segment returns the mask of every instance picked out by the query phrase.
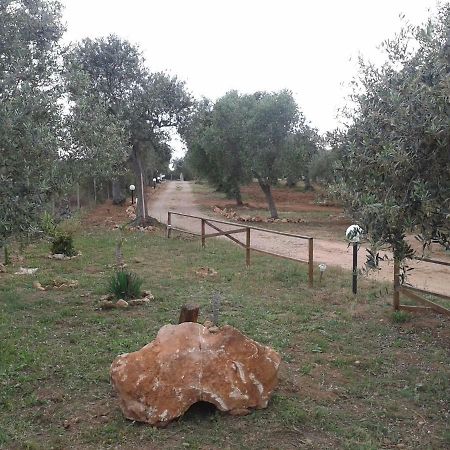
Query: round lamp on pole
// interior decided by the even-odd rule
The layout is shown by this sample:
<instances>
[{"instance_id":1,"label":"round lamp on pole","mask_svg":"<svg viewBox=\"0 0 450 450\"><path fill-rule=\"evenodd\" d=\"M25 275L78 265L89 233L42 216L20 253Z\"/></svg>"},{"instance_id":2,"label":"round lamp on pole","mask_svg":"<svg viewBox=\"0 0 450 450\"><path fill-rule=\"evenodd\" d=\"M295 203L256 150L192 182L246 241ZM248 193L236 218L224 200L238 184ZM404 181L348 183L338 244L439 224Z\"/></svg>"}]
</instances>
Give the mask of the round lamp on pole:
<instances>
[{"instance_id":1,"label":"round lamp on pole","mask_svg":"<svg viewBox=\"0 0 450 450\"><path fill-rule=\"evenodd\" d=\"M358 245L363 234L363 229L358 225L355 224L348 227L345 234L349 242L353 244L353 264L352 269L353 273L352 282L352 290L355 295L357 292L357 257Z\"/></svg>"},{"instance_id":2,"label":"round lamp on pole","mask_svg":"<svg viewBox=\"0 0 450 450\"><path fill-rule=\"evenodd\" d=\"M131 192L132 204L134 204L134 197L135 185L131 184L129 187L129 188Z\"/></svg>"}]
</instances>

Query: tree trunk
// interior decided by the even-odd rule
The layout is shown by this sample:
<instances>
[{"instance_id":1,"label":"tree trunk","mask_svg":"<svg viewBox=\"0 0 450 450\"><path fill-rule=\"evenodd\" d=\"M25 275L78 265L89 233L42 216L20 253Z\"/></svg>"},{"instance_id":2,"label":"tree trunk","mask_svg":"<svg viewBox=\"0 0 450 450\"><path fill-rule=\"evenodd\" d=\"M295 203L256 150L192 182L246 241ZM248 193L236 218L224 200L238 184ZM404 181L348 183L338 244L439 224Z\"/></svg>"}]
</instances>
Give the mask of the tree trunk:
<instances>
[{"instance_id":1,"label":"tree trunk","mask_svg":"<svg viewBox=\"0 0 450 450\"><path fill-rule=\"evenodd\" d=\"M80 185L78 181L76 187L77 187L76 191L77 199L77 208L79 211L81 207L80 198Z\"/></svg>"},{"instance_id":2,"label":"tree trunk","mask_svg":"<svg viewBox=\"0 0 450 450\"><path fill-rule=\"evenodd\" d=\"M134 143L132 152L131 157L132 167L135 175L136 181L136 194L137 198L136 209L136 220L142 224L145 224L147 217L146 203L145 199L144 180L144 173L142 164L141 151L138 143Z\"/></svg>"},{"instance_id":3,"label":"tree trunk","mask_svg":"<svg viewBox=\"0 0 450 450\"><path fill-rule=\"evenodd\" d=\"M305 186L305 191L314 191L314 187L312 186L310 178L309 169L307 169L305 174L305 178L304 182Z\"/></svg>"},{"instance_id":4,"label":"tree trunk","mask_svg":"<svg viewBox=\"0 0 450 450\"><path fill-rule=\"evenodd\" d=\"M239 186L238 186L235 192L235 198L237 206L242 206L243 204L241 193Z\"/></svg>"},{"instance_id":5,"label":"tree trunk","mask_svg":"<svg viewBox=\"0 0 450 450\"><path fill-rule=\"evenodd\" d=\"M96 178L94 178L93 181L94 198L94 204L97 204L97 187Z\"/></svg>"},{"instance_id":6,"label":"tree trunk","mask_svg":"<svg viewBox=\"0 0 450 450\"><path fill-rule=\"evenodd\" d=\"M272 219L278 219L278 215L275 203L272 196L271 187L269 183L259 178L258 177L258 182L265 196L267 201L270 214Z\"/></svg>"},{"instance_id":7,"label":"tree trunk","mask_svg":"<svg viewBox=\"0 0 450 450\"><path fill-rule=\"evenodd\" d=\"M286 180L286 183L287 187L291 188L295 187L298 180L297 178L290 176L288 176Z\"/></svg>"},{"instance_id":8,"label":"tree trunk","mask_svg":"<svg viewBox=\"0 0 450 450\"><path fill-rule=\"evenodd\" d=\"M112 198L113 196L112 203L115 205L122 205L126 202L126 197L123 190L119 179L116 178L112 180Z\"/></svg>"}]
</instances>

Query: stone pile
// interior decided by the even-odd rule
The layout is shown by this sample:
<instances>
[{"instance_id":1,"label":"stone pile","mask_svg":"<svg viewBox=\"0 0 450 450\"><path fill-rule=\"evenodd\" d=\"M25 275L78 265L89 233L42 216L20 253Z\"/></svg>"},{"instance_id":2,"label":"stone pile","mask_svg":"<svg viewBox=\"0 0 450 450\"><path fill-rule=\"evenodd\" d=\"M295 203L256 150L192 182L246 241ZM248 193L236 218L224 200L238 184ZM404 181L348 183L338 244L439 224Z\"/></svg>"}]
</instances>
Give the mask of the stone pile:
<instances>
[{"instance_id":1,"label":"stone pile","mask_svg":"<svg viewBox=\"0 0 450 450\"><path fill-rule=\"evenodd\" d=\"M305 223L304 219L298 218L288 218L276 219L258 216L243 215L239 215L236 211L231 208L221 208L217 206L214 206L213 209L214 212L221 215L229 220L233 220L239 222L249 222L272 223Z\"/></svg>"},{"instance_id":2,"label":"stone pile","mask_svg":"<svg viewBox=\"0 0 450 450\"><path fill-rule=\"evenodd\" d=\"M125 309L131 306L147 305L151 303L154 298L153 294L149 291L142 291L141 298L137 299L131 299L127 301L123 299L121 299L114 301L114 294L108 294L101 297L100 302L100 309L104 309L104 310L117 308L120 309Z\"/></svg>"}]
</instances>

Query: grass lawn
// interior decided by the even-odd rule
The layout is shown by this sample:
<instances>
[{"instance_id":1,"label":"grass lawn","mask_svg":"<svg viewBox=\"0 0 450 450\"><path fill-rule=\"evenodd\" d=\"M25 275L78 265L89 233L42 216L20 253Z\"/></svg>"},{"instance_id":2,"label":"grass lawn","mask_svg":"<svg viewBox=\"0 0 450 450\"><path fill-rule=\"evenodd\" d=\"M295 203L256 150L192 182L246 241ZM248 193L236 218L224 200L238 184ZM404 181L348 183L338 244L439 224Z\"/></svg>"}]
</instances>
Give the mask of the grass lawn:
<instances>
[{"instance_id":1,"label":"grass lawn","mask_svg":"<svg viewBox=\"0 0 450 450\"><path fill-rule=\"evenodd\" d=\"M74 242L83 255L71 261L47 260L48 244L41 242L26 248L23 266L40 268L35 276L0 274L0 449L286 449L301 448L332 449L363 449L400 448L442 449L450 446L449 319L434 314L418 317L400 315L394 319L385 286L362 279L358 296L351 295L351 275L343 271L328 269L321 284L308 289L306 266L257 255L252 257L253 265L247 271L243 251L225 242L209 240L203 250L199 242L181 236L167 241L162 234L127 233L123 251L127 266L145 278L143 288L152 290L156 298L152 305L123 310L96 310L110 273L118 231L84 229ZM210 311L210 299L217 290L223 295L220 323L234 325L255 340L274 347L282 356L279 387L266 410L256 411L246 417L233 417L214 411L193 408L181 419L161 430L123 419L109 382L109 365L118 354L137 350L153 339L161 325L176 322L181 304L194 301L201 305L201 320L206 319ZM33 281L46 282L56 277L78 280L78 287L43 292L33 288ZM204 265L219 271L217 277L201 278L194 271Z\"/></svg>"}]
</instances>

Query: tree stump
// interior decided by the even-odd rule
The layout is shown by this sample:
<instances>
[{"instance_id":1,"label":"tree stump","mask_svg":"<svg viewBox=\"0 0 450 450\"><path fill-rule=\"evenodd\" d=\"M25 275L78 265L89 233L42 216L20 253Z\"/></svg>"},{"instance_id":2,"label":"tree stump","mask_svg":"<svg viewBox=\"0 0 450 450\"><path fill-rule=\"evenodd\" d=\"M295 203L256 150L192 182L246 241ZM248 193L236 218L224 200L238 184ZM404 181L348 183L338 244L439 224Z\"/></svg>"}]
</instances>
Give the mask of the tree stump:
<instances>
[{"instance_id":1,"label":"tree stump","mask_svg":"<svg viewBox=\"0 0 450 450\"><path fill-rule=\"evenodd\" d=\"M179 319L179 323L188 322L192 322L196 323L198 319L199 311L199 305L188 304L184 304L181 309Z\"/></svg>"}]
</instances>

